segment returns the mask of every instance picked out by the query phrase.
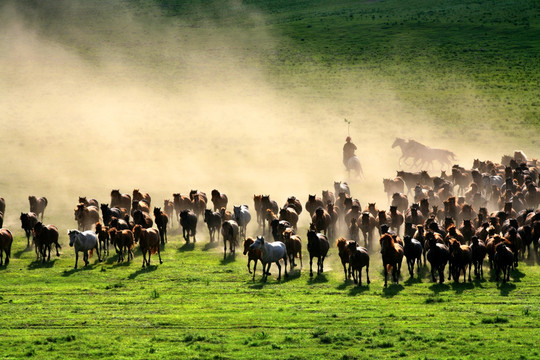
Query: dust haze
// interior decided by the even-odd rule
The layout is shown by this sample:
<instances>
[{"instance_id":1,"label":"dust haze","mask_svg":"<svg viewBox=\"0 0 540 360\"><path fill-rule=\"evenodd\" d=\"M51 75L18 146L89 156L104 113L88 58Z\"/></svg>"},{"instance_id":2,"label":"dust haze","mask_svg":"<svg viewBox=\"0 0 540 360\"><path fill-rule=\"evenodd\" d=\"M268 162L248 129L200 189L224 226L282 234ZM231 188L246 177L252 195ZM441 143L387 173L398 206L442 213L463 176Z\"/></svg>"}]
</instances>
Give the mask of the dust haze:
<instances>
[{"instance_id":1,"label":"dust haze","mask_svg":"<svg viewBox=\"0 0 540 360\"><path fill-rule=\"evenodd\" d=\"M49 200L48 221L73 228L73 209L79 196L87 196L108 204L112 188L129 193L135 188L152 194L153 205L159 206L175 192L186 193L192 188L208 192L216 188L229 196L230 204L252 204L252 194L269 194L282 206L287 196L295 195L304 203L308 195L333 188L333 181L348 180L354 195L364 204L374 200L386 207L386 197L382 190L382 178L396 175L399 150L389 148L395 136L412 137L430 146L447 148L455 152L464 166L470 166L474 157L497 159L520 145L508 144L495 150L475 145L464 147L458 136L435 136L428 114L400 102L388 84L367 74L354 86L335 84L339 97L324 97L316 89L277 87L271 75L252 54L273 52L281 35L263 32L264 14L229 1L229 11L240 11L252 25L236 29L232 26L220 26L219 20L202 17L196 26L163 16L156 7L134 11L119 1L99 2L56 1L46 5L27 1L5 3L0 8L0 120L2 139L0 190L7 203L5 226L19 229L19 211L28 211L27 195L46 196ZM350 131L366 175L364 180L348 179L341 162L341 148L348 133L344 118L352 120Z\"/></svg>"}]
</instances>

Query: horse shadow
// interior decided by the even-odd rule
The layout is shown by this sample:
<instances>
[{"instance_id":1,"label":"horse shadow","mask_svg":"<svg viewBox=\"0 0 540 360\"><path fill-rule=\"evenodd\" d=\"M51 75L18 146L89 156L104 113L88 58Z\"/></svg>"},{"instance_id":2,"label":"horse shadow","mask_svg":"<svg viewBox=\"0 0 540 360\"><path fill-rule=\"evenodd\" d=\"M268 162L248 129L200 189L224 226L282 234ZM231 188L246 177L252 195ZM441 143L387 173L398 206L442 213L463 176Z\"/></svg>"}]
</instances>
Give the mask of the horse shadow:
<instances>
[{"instance_id":1,"label":"horse shadow","mask_svg":"<svg viewBox=\"0 0 540 360\"><path fill-rule=\"evenodd\" d=\"M113 268L122 267L128 267L132 265L130 264L134 262L133 259L129 261L124 261L115 263L113 266Z\"/></svg>"},{"instance_id":2,"label":"horse shadow","mask_svg":"<svg viewBox=\"0 0 540 360\"><path fill-rule=\"evenodd\" d=\"M288 276L282 276L282 282L286 282L291 281L297 279L301 277L301 270L299 269L293 269L292 271L288 271Z\"/></svg>"},{"instance_id":3,"label":"horse shadow","mask_svg":"<svg viewBox=\"0 0 540 360\"><path fill-rule=\"evenodd\" d=\"M149 266L142 268L142 267L131 274L128 277L129 280L133 280L138 276L141 274L155 271L158 267L157 265L149 265Z\"/></svg>"},{"instance_id":4,"label":"horse shadow","mask_svg":"<svg viewBox=\"0 0 540 360\"><path fill-rule=\"evenodd\" d=\"M497 287L500 291L500 295L503 296L508 296L510 292L516 289L516 285L513 283L506 282L504 283L497 284Z\"/></svg>"},{"instance_id":5,"label":"horse shadow","mask_svg":"<svg viewBox=\"0 0 540 360\"><path fill-rule=\"evenodd\" d=\"M329 281L326 275L327 274L322 273L321 274L317 274L312 277L310 276L307 282L308 285L323 283L327 283Z\"/></svg>"},{"instance_id":6,"label":"horse shadow","mask_svg":"<svg viewBox=\"0 0 540 360\"><path fill-rule=\"evenodd\" d=\"M35 260L28 265L27 268L29 270L41 269L46 268L52 268L57 259L52 259L54 260L43 262L41 261L43 260Z\"/></svg>"},{"instance_id":7,"label":"horse shadow","mask_svg":"<svg viewBox=\"0 0 540 360\"><path fill-rule=\"evenodd\" d=\"M403 285L399 284L392 284L387 287L383 288L383 297L391 298L397 295L404 289L405 289Z\"/></svg>"},{"instance_id":8,"label":"horse shadow","mask_svg":"<svg viewBox=\"0 0 540 360\"><path fill-rule=\"evenodd\" d=\"M408 286L415 284L422 283L422 277L416 277L412 276L414 277L409 277L408 279L404 281L404 284Z\"/></svg>"},{"instance_id":9,"label":"horse shadow","mask_svg":"<svg viewBox=\"0 0 540 360\"><path fill-rule=\"evenodd\" d=\"M15 258L20 258L24 253L29 252L32 250L32 246L31 246L20 250L14 253L13 256Z\"/></svg>"},{"instance_id":10,"label":"horse shadow","mask_svg":"<svg viewBox=\"0 0 540 360\"><path fill-rule=\"evenodd\" d=\"M110 257L107 257L106 261L105 262L105 263L110 265L111 264L118 262L118 256L120 255L116 254Z\"/></svg>"},{"instance_id":11,"label":"horse shadow","mask_svg":"<svg viewBox=\"0 0 540 360\"><path fill-rule=\"evenodd\" d=\"M233 254L230 253L220 261L220 265L226 265L235 261L236 259L236 255L235 253Z\"/></svg>"},{"instance_id":12,"label":"horse shadow","mask_svg":"<svg viewBox=\"0 0 540 360\"><path fill-rule=\"evenodd\" d=\"M474 284L471 282L459 282L459 283L454 281L451 284L452 289L456 292L455 293L459 295L463 293L465 289L466 290L469 290L474 289Z\"/></svg>"},{"instance_id":13,"label":"horse shadow","mask_svg":"<svg viewBox=\"0 0 540 360\"><path fill-rule=\"evenodd\" d=\"M86 266L83 265L78 267L77 269L73 268L72 268L69 270L64 270L62 274L63 277L67 277L77 272L84 271L90 271L92 270L101 264L100 262L95 262L97 263L93 263Z\"/></svg>"},{"instance_id":14,"label":"horse shadow","mask_svg":"<svg viewBox=\"0 0 540 360\"><path fill-rule=\"evenodd\" d=\"M366 283L365 283L361 286L359 286L355 284L349 290L348 296L354 296L363 294L365 292L370 290L370 285Z\"/></svg>"},{"instance_id":15,"label":"horse shadow","mask_svg":"<svg viewBox=\"0 0 540 360\"><path fill-rule=\"evenodd\" d=\"M438 282L433 284L429 287L429 289L434 292L432 293L438 294L442 292L448 291L450 288L451 287L447 284L443 283L442 284Z\"/></svg>"},{"instance_id":16,"label":"horse shadow","mask_svg":"<svg viewBox=\"0 0 540 360\"><path fill-rule=\"evenodd\" d=\"M186 243L179 248L178 249L179 252L193 251L195 248L195 243L193 242L189 242L191 243Z\"/></svg>"},{"instance_id":17,"label":"horse shadow","mask_svg":"<svg viewBox=\"0 0 540 360\"><path fill-rule=\"evenodd\" d=\"M516 282L521 282L521 279L526 276L524 273L517 268L515 268L515 269L511 271L511 276L515 283Z\"/></svg>"},{"instance_id":18,"label":"horse shadow","mask_svg":"<svg viewBox=\"0 0 540 360\"><path fill-rule=\"evenodd\" d=\"M215 242L210 242L206 243L202 250L203 251L208 251L212 249L216 248L220 245L219 244L216 240Z\"/></svg>"}]
</instances>

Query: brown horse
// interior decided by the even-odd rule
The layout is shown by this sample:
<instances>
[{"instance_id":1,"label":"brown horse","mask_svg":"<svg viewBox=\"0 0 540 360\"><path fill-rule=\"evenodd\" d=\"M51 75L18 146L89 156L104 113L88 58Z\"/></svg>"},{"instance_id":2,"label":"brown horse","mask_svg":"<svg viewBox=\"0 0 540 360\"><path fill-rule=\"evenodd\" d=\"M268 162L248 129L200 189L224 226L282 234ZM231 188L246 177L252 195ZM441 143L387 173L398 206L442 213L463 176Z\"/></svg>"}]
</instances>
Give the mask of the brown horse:
<instances>
[{"instance_id":1,"label":"brown horse","mask_svg":"<svg viewBox=\"0 0 540 360\"><path fill-rule=\"evenodd\" d=\"M352 271L350 263L350 259L351 251L348 246L351 242L356 249L357 243L353 240L347 240L343 237L337 238L336 244L343 268L345 279L346 282L351 276L351 271ZM349 264L348 266L347 268L347 264Z\"/></svg>"},{"instance_id":2,"label":"brown horse","mask_svg":"<svg viewBox=\"0 0 540 360\"><path fill-rule=\"evenodd\" d=\"M35 214L39 217L40 213L41 215L41 221L43 221L44 212L46 207L47 207L48 203L47 199L44 197L37 198L34 196L29 196L28 198L30 206L30 212L36 213Z\"/></svg>"},{"instance_id":3,"label":"brown horse","mask_svg":"<svg viewBox=\"0 0 540 360\"><path fill-rule=\"evenodd\" d=\"M320 208L324 208L324 204L321 198L315 195L308 195L308 200L305 205L306 210L310 213L310 217L313 217L316 210L320 207Z\"/></svg>"},{"instance_id":4,"label":"brown horse","mask_svg":"<svg viewBox=\"0 0 540 360\"><path fill-rule=\"evenodd\" d=\"M244 255L248 254L248 260L247 267L250 274L254 273L253 274L253 278L252 278L254 281L257 262L262 260L262 253L260 249L250 249L250 247L254 242L253 238L249 237L244 241L244 249L243 253ZM250 264L252 260L254 261L253 272L252 272L250 268Z\"/></svg>"},{"instance_id":5,"label":"brown horse","mask_svg":"<svg viewBox=\"0 0 540 360\"><path fill-rule=\"evenodd\" d=\"M133 214L133 219L135 224L138 224L145 228L151 228L153 225L153 221L149 214L140 210L135 210Z\"/></svg>"},{"instance_id":6,"label":"brown horse","mask_svg":"<svg viewBox=\"0 0 540 360\"><path fill-rule=\"evenodd\" d=\"M390 202L390 197L391 197L396 193L403 193L405 188L405 183L402 178L398 177L397 177L393 179L383 179L384 192L387 192L388 202Z\"/></svg>"},{"instance_id":7,"label":"brown horse","mask_svg":"<svg viewBox=\"0 0 540 360\"><path fill-rule=\"evenodd\" d=\"M398 284L399 282L400 271L403 257L404 255L403 247L399 244L395 243L394 238L389 234L385 234L381 236L379 241L381 245L381 252L384 270L385 282L384 286L387 287L387 278L388 272L392 272L392 278L394 283Z\"/></svg>"},{"instance_id":8,"label":"brown horse","mask_svg":"<svg viewBox=\"0 0 540 360\"><path fill-rule=\"evenodd\" d=\"M429 246L427 254L427 259L431 265L431 273L433 282L436 282L435 273L437 271L439 276L439 280L441 284L444 282L444 269L449 260L450 256L448 247L442 243L438 242L438 239L442 241L441 237L437 233L427 232L426 235L426 242Z\"/></svg>"},{"instance_id":9,"label":"brown horse","mask_svg":"<svg viewBox=\"0 0 540 360\"><path fill-rule=\"evenodd\" d=\"M220 213L206 208L204 216L204 221L207 225L209 231L210 241L212 244L215 240L215 236L217 232L217 241L219 241L219 232L221 228L222 222L222 218Z\"/></svg>"},{"instance_id":10,"label":"brown horse","mask_svg":"<svg viewBox=\"0 0 540 360\"><path fill-rule=\"evenodd\" d=\"M460 274L463 272L464 282L466 281L466 271L468 266L469 272L468 281L471 282L471 278L472 256L472 252L468 245L463 245L456 239L452 238L450 241L449 251L450 249L450 267L454 281L459 283Z\"/></svg>"},{"instance_id":11,"label":"brown horse","mask_svg":"<svg viewBox=\"0 0 540 360\"><path fill-rule=\"evenodd\" d=\"M96 199L90 198L92 199L88 199L85 197L80 197L79 195L79 198L78 203L82 203L86 206L94 206L98 208L99 208L99 203Z\"/></svg>"},{"instance_id":12,"label":"brown horse","mask_svg":"<svg viewBox=\"0 0 540 360\"><path fill-rule=\"evenodd\" d=\"M176 214L176 217L179 224L180 222L180 213L185 210L191 210L192 208L192 204L191 199L187 196L179 193L175 193L174 195L173 193L173 203Z\"/></svg>"},{"instance_id":13,"label":"brown horse","mask_svg":"<svg viewBox=\"0 0 540 360\"><path fill-rule=\"evenodd\" d=\"M123 194L118 190L112 190L111 193L111 198L110 207L113 208L113 207L124 208L126 209L128 213L131 213L131 208L132 204L131 197L129 194Z\"/></svg>"},{"instance_id":14,"label":"brown horse","mask_svg":"<svg viewBox=\"0 0 540 360\"><path fill-rule=\"evenodd\" d=\"M138 240L141 251L143 255L143 263L141 267L150 266L151 260L151 255L157 253L158 255L160 264L163 263L161 258L160 251L160 236L159 231L153 228L147 229L142 228L141 225L134 225L133 232L136 243ZM146 259L146 255L148 252L148 259Z\"/></svg>"},{"instance_id":15,"label":"brown horse","mask_svg":"<svg viewBox=\"0 0 540 360\"><path fill-rule=\"evenodd\" d=\"M339 218L339 208L337 207L332 203L327 203L327 211L330 216L331 220L331 222L329 226L329 236L330 238L334 238L336 236L336 232Z\"/></svg>"},{"instance_id":16,"label":"brown horse","mask_svg":"<svg viewBox=\"0 0 540 360\"><path fill-rule=\"evenodd\" d=\"M237 223L233 220L228 220L223 223L221 231L224 243L224 260L226 257L227 241L229 244L229 249L230 253L235 254L235 248L238 244L239 227Z\"/></svg>"},{"instance_id":17,"label":"brown horse","mask_svg":"<svg viewBox=\"0 0 540 360\"><path fill-rule=\"evenodd\" d=\"M402 213L397 210L397 207L391 206L390 209L390 222L389 224L391 229L396 231L396 232L399 237L400 232L400 228L402 225L404 221L404 217L403 217Z\"/></svg>"},{"instance_id":18,"label":"brown horse","mask_svg":"<svg viewBox=\"0 0 540 360\"><path fill-rule=\"evenodd\" d=\"M320 207L315 210L314 216L313 214L312 217L312 223L314 224L316 232L323 232L326 237L327 233L327 230L331 223L331 218L327 211L324 208Z\"/></svg>"},{"instance_id":19,"label":"brown horse","mask_svg":"<svg viewBox=\"0 0 540 360\"><path fill-rule=\"evenodd\" d=\"M483 265L484 259L487 253L487 248L483 241L479 240L477 236L473 236L471 241L472 241L471 245L469 246L471 250L472 257L472 261L474 266L474 271L475 277L483 279Z\"/></svg>"},{"instance_id":20,"label":"brown horse","mask_svg":"<svg viewBox=\"0 0 540 360\"><path fill-rule=\"evenodd\" d=\"M2 228L0 230L0 266L7 266L9 263L9 259L11 255L11 247L13 242L13 238L12 234L8 229ZM5 252L5 262L4 260L4 256L3 255Z\"/></svg>"},{"instance_id":21,"label":"brown horse","mask_svg":"<svg viewBox=\"0 0 540 360\"><path fill-rule=\"evenodd\" d=\"M133 198L132 196L133 201L141 201L145 202L148 206L149 208L151 205L151 196L147 193L143 193L138 190L140 189L134 189L133 192Z\"/></svg>"},{"instance_id":22,"label":"brown horse","mask_svg":"<svg viewBox=\"0 0 540 360\"><path fill-rule=\"evenodd\" d=\"M206 208L207 204L207 198L205 193L195 190L191 190L190 194L190 198L192 202L192 207L193 211L197 217L202 216L204 216L204 212Z\"/></svg>"},{"instance_id":23,"label":"brown horse","mask_svg":"<svg viewBox=\"0 0 540 360\"><path fill-rule=\"evenodd\" d=\"M294 208L290 207L286 207L288 208L282 208L279 212L279 216L278 220L284 220L289 222L296 232L299 215L298 217L298 215Z\"/></svg>"},{"instance_id":24,"label":"brown horse","mask_svg":"<svg viewBox=\"0 0 540 360\"><path fill-rule=\"evenodd\" d=\"M110 238L107 226L103 226L101 223L97 222L95 225L95 231L98 238L98 245L99 243L101 253L103 257L107 255L108 257L109 253L109 242Z\"/></svg>"},{"instance_id":25,"label":"brown horse","mask_svg":"<svg viewBox=\"0 0 540 360\"><path fill-rule=\"evenodd\" d=\"M211 193L211 200L214 206L214 211L217 211L223 207L226 208L228 204L228 199L227 195L219 192L218 190L214 189Z\"/></svg>"},{"instance_id":26,"label":"brown horse","mask_svg":"<svg viewBox=\"0 0 540 360\"><path fill-rule=\"evenodd\" d=\"M302 244L300 236L296 234L294 234L294 230L291 228L287 228L283 233L284 244L285 243L290 265L291 272L296 265L295 260L296 256L300 258L301 268L303 268L302 253Z\"/></svg>"},{"instance_id":27,"label":"brown horse","mask_svg":"<svg viewBox=\"0 0 540 360\"><path fill-rule=\"evenodd\" d=\"M54 244L56 248L56 255L60 256L58 249L62 247L58 244L59 233L57 227L53 225L48 225L46 226L39 222L34 225L34 231L36 247L38 250L43 263L46 261L50 261L50 256L52 244ZM48 256L46 255L48 250ZM45 259L47 256L47 260Z\"/></svg>"},{"instance_id":28,"label":"brown horse","mask_svg":"<svg viewBox=\"0 0 540 360\"><path fill-rule=\"evenodd\" d=\"M260 210L263 217L265 217L267 213L267 210L271 210L275 215L279 212L279 208L277 202L273 200L271 200L269 195L262 195L261 197L261 201ZM263 218L263 224L262 222L263 230L263 236L264 236L266 228L266 223ZM269 232L270 231L270 227L271 221L267 219L269 228Z\"/></svg>"},{"instance_id":29,"label":"brown horse","mask_svg":"<svg viewBox=\"0 0 540 360\"><path fill-rule=\"evenodd\" d=\"M135 241L132 230L118 230L114 228L109 229L109 233L111 241L117 250L118 254L118 262L125 261L126 259L128 263L133 257L133 250L135 243ZM124 258L127 254L127 259Z\"/></svg>"},{"instance_id":30,"label":"brown horse","mask_svg":"<svg viewBox=\"0 0 540 360\"><path fill-rule=\"evenodd\" d=\"M328 190L322 190L322 198L323 204L327 204L329 203L334 204L335 202L335 197L333 192Z\"/></svg>"},{"instance_id":31,"label":"brown horse","mask_svg":"<svg viewBox=\"0 0 540 360\"><path fill-rule=\"evenodd\" d=\"M496 276L496 281L500 280L499 279L501 269L503 273L503 282L510 281L510 270L513 266L514 260L515 255L510 248L505 242L497 244L495 250L494 261Z\"/></svg>"},{"instance_id":32,"label":"brown horse","mask_svg":"<svg viewBox=\"0 0 540 360\"><path fill-rule=\"evenodd\" d=\"M399 211L404 211L408 208L409 204L408 198L406 194L396 192L392 195L392 199L391 206L395 206ZM375 216L378 214L372 214Z\"/></svg>"},{"instance_id":33,"label":"brown horse","mask_svg":"<svg viewBox=\"0 0 540 360\"><path fill-rule=\"evenodd\" d=\"M284 208L290 207L293 208L298 215L299 216L302 212L303 208L301 202L294 196L290 196L292 197L288 197L286 203L285 202Z\"/></svg>"},{"instance_id":34,"label":"brown horse","mask_svg":"<svg viewBox=\"0 0 540 360\"><path fill-rule=\"evenodd\" d=\"M362 213L359 227L362 232L364 240L364 246L369 249L372 247L373 233L377 225L377 221L375 217L369 212Z\"/></svg>"},{"instance_id":35,"label":"brown horse","mask_svg":"<svg viewBox=\"0 0 540 360\"><path fill-rule=\"evenodd\" d=\"M79 231L83 231L90 230L95 223L99 222L99 208L93 205L87 206L83 203L79 203L74 210L74 217L77 222Z\"/></svg>"},{"instance_id":36,"label":"brown horse","mask_svg":"<svg viewBox=\"0 0 540 360\"><path fill-rule=\"evenodd\" d=\"M174 202L171 200L166 199L164 202L163 210L166 215L167 215L168 219L171 219L170 221L168 221L169 226L172 227L173 221L172 223L172 219L174 213Z\"/></svg>"},{"instance_id":37,"label":"brown horse","mask_svg":"<svg viewBox=\"0 0 540 360\"><path fill-rule=\"evenodd\" d=\"M350 253L350 259L349 261L354 283L358 283L358 286L362 286L362 275L361 277L362 268L365 267L366 269L367 284L370 284L369 273L369 262L370 262L368 250L366 248L358 246L354 243L348 243L347 247Z\"/></svg>"},{"instance_id":38,"label":"brown horse","mask_svg":"<svg viewBox=\"0 0 540 360\"><path fill-rule=\"evenodd\" d=\"M262 195L255 195L253 196L254 204L254 208L256 212L257 220L259 227L263 226L265 221L264 217L265 215L261 208L262 204Z\"/></svg>"}]
</instances>

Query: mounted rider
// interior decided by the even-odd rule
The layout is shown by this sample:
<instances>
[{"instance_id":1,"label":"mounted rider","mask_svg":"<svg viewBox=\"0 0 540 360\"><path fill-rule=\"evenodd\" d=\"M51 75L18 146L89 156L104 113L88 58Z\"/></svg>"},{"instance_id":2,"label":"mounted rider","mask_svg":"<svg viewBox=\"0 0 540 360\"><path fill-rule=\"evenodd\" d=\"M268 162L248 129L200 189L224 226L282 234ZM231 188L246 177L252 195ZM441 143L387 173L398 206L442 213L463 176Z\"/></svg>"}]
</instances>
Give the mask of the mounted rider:
<instances>
[{"instance_id":1,"label":"mounted rider","mask_svg":"<svg viewBox=\"0 0 540 360\"><path fill-rule=\"evenodd\" d=\"M346 142L343 147L343 163L348 170L348 162L351 157L355 156L355 151L357 148L355 144L351 142L351 137L347 135Z\"/></svg>"}]
</instances>

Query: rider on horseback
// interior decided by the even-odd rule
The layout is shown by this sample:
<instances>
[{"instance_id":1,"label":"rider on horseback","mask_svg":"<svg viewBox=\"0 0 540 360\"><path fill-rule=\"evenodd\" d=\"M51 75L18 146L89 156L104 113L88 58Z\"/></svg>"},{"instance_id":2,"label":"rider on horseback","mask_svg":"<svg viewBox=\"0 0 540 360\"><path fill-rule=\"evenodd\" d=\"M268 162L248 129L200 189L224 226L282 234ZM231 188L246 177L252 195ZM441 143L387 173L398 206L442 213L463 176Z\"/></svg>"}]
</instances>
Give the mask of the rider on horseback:
<instances>
[{"instance_id":1,"label":"rider on horseback","mask_svg":"<svg viewBox=\"0 0 540 360\"><path fill-rule=\"evenodd\" d=\"M348 170L348 162L351 157L355 156L355 151L357 148L355 144L351 142L351 137L347 135L346 142L343 147L343 163Z\"/></svg>"}]
</instances>

